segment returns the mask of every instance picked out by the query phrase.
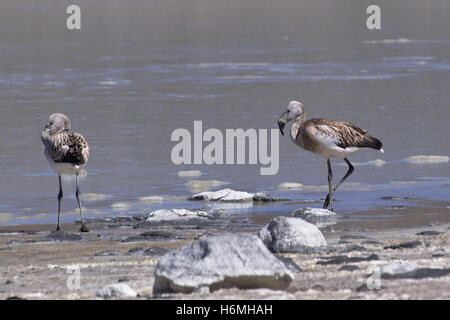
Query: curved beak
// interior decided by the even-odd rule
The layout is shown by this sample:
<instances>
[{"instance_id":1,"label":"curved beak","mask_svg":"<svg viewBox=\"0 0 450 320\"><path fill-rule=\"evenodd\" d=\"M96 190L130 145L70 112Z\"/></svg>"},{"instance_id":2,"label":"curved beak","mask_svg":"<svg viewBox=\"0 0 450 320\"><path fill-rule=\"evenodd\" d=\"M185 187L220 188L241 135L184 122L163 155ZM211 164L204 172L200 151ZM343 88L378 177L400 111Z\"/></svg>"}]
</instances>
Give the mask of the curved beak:
<instances>
[{"instance_id":1,"label":"curved beak","mask_svg":"<svg viewBox=\"0 0 450 320\"><path fill-rule=\"evenodd\" d=\"M282 135L284 135L284 131L283 131L285 126L287 122L287 116L286 112L282 114L277 122L278 124L279 129Z\"/></svg>"}]
</instances>

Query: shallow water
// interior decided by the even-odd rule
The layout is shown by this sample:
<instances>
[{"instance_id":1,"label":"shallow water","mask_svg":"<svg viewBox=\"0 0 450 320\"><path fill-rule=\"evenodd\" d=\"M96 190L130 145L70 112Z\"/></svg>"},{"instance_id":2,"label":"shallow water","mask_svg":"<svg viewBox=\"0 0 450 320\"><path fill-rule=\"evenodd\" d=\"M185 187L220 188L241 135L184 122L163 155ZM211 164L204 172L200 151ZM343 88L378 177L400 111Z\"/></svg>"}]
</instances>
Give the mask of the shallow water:
<instances>
[{"instance_id":1,"label":"shallow water","mask_svg":"<svg viewBox=\"0 0 450 320\"><path fill-rule=\"evenodd\" d=\"M280 167L277 176L259 175L260 165L173 165L170 156L174 143L169 140L174 129L185 128L192 132L194 120L202 120L204 129L277 128L276 120L291 99L304 102L310 117L322 117L352 121L383 141L385 153L363 151L351 157L356 170L336 196L335 209L349 215L355 213L355 223L367 221L367 216L356 213L377 208L417 205L412 199L431 201L437 206L450 206L449 133L450 107L450 3L427 4L412 0L407 9L397 0L382 5L382 30L374 32L365 29L365 4L331 0L312 2L290 0L263 4L259 1L180 1L97 1L78 1L83 13L82 31L65 31L65 6L48 0L36 2L9 0L0 3L0 131L0 169L2 173L0 199L0 225L56 221L57 179L46 162L39 136L48 116L57 111L70 116L73 128L85 136L92 148L86 177L81 180L86 216L144 213L161 208L197 208L208 204L184 200L193 193L211 188L229 188L251 192L266 191L275 196L292 200L268 205L229 205L226 209L239 213L287 213L299 206L319 206L326 193L327 172L325 159L295 147L288 137L280 137ZM73 180L66 179L63 222L78 219ZM345 173L346 167L342 160L333 160L336 180ZM305 186L294 190L280 190L278 184L294 181ZM408 197L402 200L386 200L386 197ZM382 220L383 216L376 213L369 218ZM410 158L421 155L439 158Z\"/></svg>"}]
</instances>

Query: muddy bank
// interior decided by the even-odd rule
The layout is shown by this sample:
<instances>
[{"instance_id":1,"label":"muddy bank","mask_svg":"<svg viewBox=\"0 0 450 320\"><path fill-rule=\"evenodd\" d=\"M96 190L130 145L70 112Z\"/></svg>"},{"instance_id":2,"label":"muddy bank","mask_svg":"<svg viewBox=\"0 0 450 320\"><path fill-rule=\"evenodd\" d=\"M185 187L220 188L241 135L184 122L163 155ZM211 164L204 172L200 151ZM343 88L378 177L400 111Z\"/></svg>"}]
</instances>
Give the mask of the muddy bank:
<instances>
[{"instance_id":1,"label":"muddy bank","mask_svg":"<svg viewBox=\"0 0 450 320\"><path fill-rule=\"evenodd\" d=\"M154 295L153 290L155 268L161 256L167 252L183 246L205 236L234 232L239 226L239 231L254 234L275 215L257 216L233 217L228 220L184 228L179 225L154 225L142 224L143 219L96 220L88 222L91 233L78 233L79 224L63 224L63 229L74 237L62 241L52 238L50 231L55 225L8 226L0 228L0 299L16 298L31 299L100 299L98 292L106 286L119 283L126 284L136 292L136 296L114 296L113 299L380 299L450 299L450 224L443 223L413 227L356 230L340 228L322 230L328 244L327 249L321 252L305 254L295 253L281 253L275 254L289 263L294 279L285 290L256 289L246 290L231 288L208 292L200 290L188 294L176 293Z\"/></svg>"}]
</instances>

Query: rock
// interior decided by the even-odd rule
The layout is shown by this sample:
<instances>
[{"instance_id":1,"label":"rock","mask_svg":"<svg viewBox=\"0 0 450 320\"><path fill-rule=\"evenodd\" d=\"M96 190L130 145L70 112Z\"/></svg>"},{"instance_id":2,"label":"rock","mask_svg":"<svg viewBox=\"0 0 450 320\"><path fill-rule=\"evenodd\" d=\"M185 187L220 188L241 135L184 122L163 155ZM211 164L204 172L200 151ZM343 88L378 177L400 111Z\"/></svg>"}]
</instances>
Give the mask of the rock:
<instances>
[{"instance_id":1,"label":"rock","mask_svg":"<svg viewBox=\"0 0 450 320\"><path fill-rule=\"evenodd\" d=\"M154 240L164 240L175 239L179 239L181 238L177 233L164 231L149 231L141 234L139 235L146 238L150 238Z\"/></svg>"},{"instance_id":2,"label":"rock","mask_svg":"<svg viewBox=\"0 0 450 320\"><path fill-rule=\"evenodd\" d=\"M323 257L323 259L328 259L328 261L318 261L317 264L324 265L339 264L348 263L352 263L364 261L368 261L377 260L379 259L378 255L374 254L371 255L367 257L355 257L341 256Z\"/></svg>"},{"instance_id":3,"label":"rock","mask_svg":"<svg viewBox=\"0 0 450 320\"><path fill-rule=\"evenodd\" d=\"M130 278L126 277L122 277L117 280L118 283L122 282L126 282L130 281Z\"/></svg>"},{"instance_id":4,"label":"rock","mask_svg":"<svg viewBox=\"0 0 450 320\"><path fill-rule=\"evenodd\" d=\"M216 191L207 191L195 194L188 199L191 200L205 200L213 201L236 202L240 202L253 201L253 194L247 192L231 190L233 189L223 189Z\"/></svg>"},{"instance_id":5,"label":"rock","mask_svg":"<svg viewBox=\"0 0 450 320\"><path fill-rule=\"evenodd\" d=\"M361 244L376 245L380 245L382 244L378 241L374 240L369 240L361 242Z\"/></svg>"},{"instance_id":6,"label":"rock","mask_svg":"<svg viewBox=\"0 0 450 320\"><path fill-rule=\"evenodd\" d=\"M140 297L151 298L153 297L153 287L149 286L150 287L145 287L140 289L138 292L138 294Z\"/></svg>"},{"instance_id":7,"label":"rock","mask_svg":"<svg viewBox=\"0 0 450 320\"><path fill-rule=\"evenodd\" d=\"M333 212L326 209L306 207L297 209L292 212L292 216L300 218L314 224L319 228L324 228L331 225L336 224L338 219L336 213Z\"/></svg>"},{"instance_id":8,"label":"rock","mask_svg":"<svg viewBox=\"0 0 450 320\"><path fill-rule=\"evenodd\" d=\"M299 218L295 218L279 216L273 219L259 231L259 236L267 247L274 252L285 252L308 253L320 252L327 247L326 241L322 234L316 226Z\"/></svg>"},{"instance_id":9,"label":"rock","mask_svg":"<svg viewBox=\"0 0 450 320\"><path fill-rule=\"evenodd\" d=\"M170 252L161 257L159 262L155 269L155 279L153 291L156 293L175 292L191 293L197 288L208 287L211 292L222 288L236 287L243 289L256 288L285 289L293 279L293 275L280 260L275 257L264 245L259 238L253 235L236 233L202 238L176 250Z\"/></svg>"},{"instance_id":10,"label":"rock","mask_svg":"<svg viewBox=\"0 0 450 320\"><path fill-rule=\"evenodd\" d=\"M342 266L342 267L337 270L339 271L352 271L359 270L359 267L352 265L346 265Z\"/></svg>"},{"instance_id":11,"label":"rock","mask_svg":"<svg viewBox=\"0 0 450 320\"><path fill-rule=\"evenodd\" d=\"M421 266L414 262L405 262L401 261L401 262L392 263L381 266L380 271L382 276L389 277L397 276L406 273L419 269L420 267Z\"/></svg>"},{"instance_id":12,"label":"rock","mask_svg":"<svg viewBox=\"0 0 450 320\"><path fill-rule=\"evenodd\" d=\"M147 249L142 253L146 256L162 256L167 253L171 251L170 250L165 248L156 247L152 247Z\"/></svg>"},{"instance_id":13,"label":"rock","mask_svg":"<svg viewBox=\"0 0 450 320\"><path fill-rule=\"evenodd\" d=\"M124 283L116 283L118 284L114 284L108 285L104 287L96 292L96 296L99 297L106 299L115 297L119 298L132 297L136 297L137 295L136 291L130 288L128 284Z\"/></svg>"},{"instance_id":14,"label":"rock","mask_svg":"<svg viewBox=\"0 0 450 320\"><path fill-rule=\"evenodd\" d=\"M418 264L414 262L402 262L392 263L381 266L380 273L381 271L381 278L386 279L395 279L410 278L414 279L431 278L435 278L445 276L450 274L450 268L445 269L433 268L423 268Z\"/></svg>"},{"instance_id":15,"label":"rock","mask_svg":"<svg viewBox=\"0 0 450 320\"><path fill-rule=\"evenodd\" d=\"M149 231L136 236L131 236L121 240L122 242L126 242L147 241L163 241L173 239L183 239L185 238L181 236L176 233L163 231Z\"/></svg>"},{"instance_id":16,"label":"rock","mask_svg":"<svg viewBox=\"0 0 450 320\"><path fill-rule=\"evenodd\" d=\"M148 217L145 221L165 221L178 220L181 218L187 218L196 217L207 218L211 218L211 213L206 211L198 210L176 209L171 209L169 210L163 209L157 210L149 213Z\"/></svg>"},{"instance_id":17,"label":"rock","mask_svg":"<svg viewBox=\"0 0 450 320\"><path fill-rule=\"evenodd\" d=\"M253 195L253 201L257 201L268 202L284 200L284 199L273 198L273 197L268 194L264 192L259 192Z\"/></svg>"},{"instance_id":18,"label":"rock","mask_svg":"<svg viewBox=\"0 0 450 320\"><path fill-rule=\"evenodd\" d=\"M429 236L434 236L439 235L444 233L432 230L426 230L428 231L423 231L416 234L416 235Z\"/></svg>"},{"instance_id":19,"label":"rock","mask_svg":"<svg viewBox=\"0 0 450 320\"><path fill-rule=\"evenodd\" d=\"M114 250L104 250L106 251L102 251L95 254L95 256L116 256L121 254L120 251Z\"/></svg>"},{"instance_id":20,"label":"rock","mask_svg":"<svg viewBox=\"0 0 450 320\"><path fill-rule=\"evenodd\" d=\"M183 209L176 209L166 210L158 210L151 212L146 220L137 224L135 228L169 227L176 229L195 229L214 228L218 229L225 228L233 224L248 224L249 220L248 217L241 215L231 215L222 210L205 210L195 209L191 210Z\"/></svg>"},{"instance_id":21,"label":"rock","mask_svg":"<svg viewBox=\"0 0 450 320\"><path fill-rule=\"evenodd\" d=\"M161 209L149 213L148 217L145 221L138 224L137 227L140 228L156 227L161 226L172 226L170 227L183 226L188 228L190 227L195 228L196 226L200 226L204 224L209 224L213 223L213 220L217 218L219 214L214 212L209 212L201 210L173 209L168 210L166 209Z\"/></svg>"},{"instance_id":22,"label":"rock","mask_svg":"<svg viewBox=\"0 0 450 320\"><path fill-rule=\"evenodd\" d=\"M126 254L126 255L137 256L143 256L143 254L146 249L142 247L133 247L135 248L131 248Z\"/></svg>"},{"instance_id":23,"label":"rock","mask_svg":"<svg viewBox=\"0 0 450 320\"><path fill-rule=\"evenodd\" d=\"M293 217L298 217L305 220L312 219L328 218L332 217L336 217L336 213L333 212L326 209L316 208L306 207L304 208L300 208L293 211L292 214Z\"/></svg>"},{"instance_id":24,"label":"rock","mask_svg":"<svg viewBox=\"0 0 450 320\"><path fill-rule=\"evenodd\" d=\"M237 191L226 188L228 189L223 189L216 191L207 191L195 194L188 199L191 200L206 200L210 201L231 202L241 202L264 201L274 201L278 200L265 193L258 193L254 194L242 191Z\"/></svg>"},{"instance_id":25,"label":"rock","mask_svg":"<svg viewBox=\"0 0 450 320\"><path fill-rule=\"evenodd\" d=\"M141 247L137 247L130 249L126 254L126 255L137 256L162 256L170 251L169 249L158 247L145 248Z\"/></svg>"},{"instance_id":26,"label":"rock","mask_svg":"<svg viewBox=\"0 0 450 320\"><path fill-rule=\"evenodd\" d=\"M53 231L44 238L44 241L78 241L82 239L82 238L80 235L63 231Z\"/></svg>"},{"instance_id":27,"label":"rock","mask_svg":"<svg viewBox=\"0 0 450 320\"><path fill-rule=\"evenodd\" d=\"M417 240L415 241L411 241L403 242L398 244L394 244L389 246L385 246L384 249L395 249L410 248L414 248L418 246L422 245L422 242Z\"/></svg>"}]
</instances>

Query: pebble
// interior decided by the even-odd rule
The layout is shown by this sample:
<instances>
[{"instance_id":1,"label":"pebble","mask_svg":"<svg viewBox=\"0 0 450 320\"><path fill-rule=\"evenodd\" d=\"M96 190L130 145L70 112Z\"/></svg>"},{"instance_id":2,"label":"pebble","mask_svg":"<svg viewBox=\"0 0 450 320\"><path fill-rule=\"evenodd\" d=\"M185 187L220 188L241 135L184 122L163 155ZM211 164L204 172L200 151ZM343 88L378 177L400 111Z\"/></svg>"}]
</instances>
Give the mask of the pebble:
<instances>
[{"instance_id":1,"label":"pebble","mask_svg":"<svg viewBox=\"0 0 450 320\"><path fill-rule=\"evenodd\" d=\"M108 285L104 287L96 292L96 296L99 297L106 299L117 297L118 298L132 297L136 297L137 295L136 291L129 287L129 285L125 283L116 283L118 284L114 284Z\"/></svg>"}]
</instances>

